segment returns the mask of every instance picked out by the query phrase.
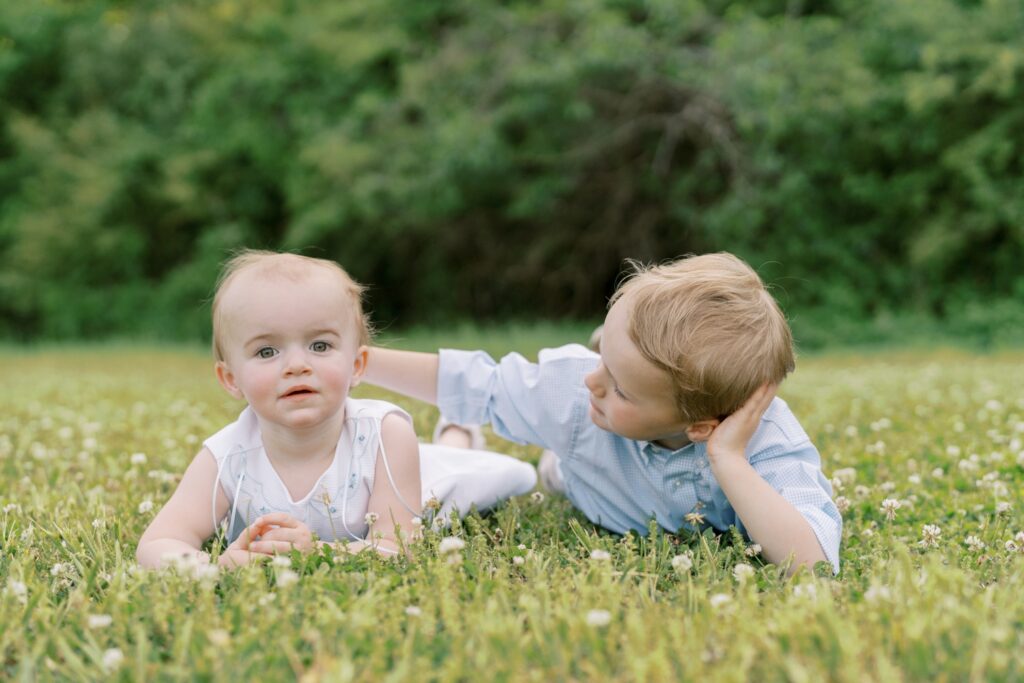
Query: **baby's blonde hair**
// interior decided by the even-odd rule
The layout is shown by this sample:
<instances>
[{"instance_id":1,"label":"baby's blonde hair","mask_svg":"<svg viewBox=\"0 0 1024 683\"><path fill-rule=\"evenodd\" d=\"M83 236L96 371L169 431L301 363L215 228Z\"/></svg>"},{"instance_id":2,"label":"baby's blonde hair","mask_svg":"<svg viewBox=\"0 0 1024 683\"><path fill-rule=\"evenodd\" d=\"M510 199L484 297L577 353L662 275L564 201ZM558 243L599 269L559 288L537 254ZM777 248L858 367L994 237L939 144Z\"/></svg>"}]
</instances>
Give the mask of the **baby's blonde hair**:
<instances>
[{"instance_id":1,"label":"baby's blonde hair","mask_svg":"<svg viewBox=\"0 0 1024 683\"><path fill-rule=\"evenodd\" d=\"M222 338L225 321L222 309L223 295L232 281L243 271L258 269L264 273L295 280L303 279L313 269L322 269L337 276L343 292L348 299L359 345L369 345L372 335L372 329L362 307L362 298L365 288L350 277L346 271L334 261L295 254L261 250L245 249L237 253L224 263L217 284L212 307L213 337L213 352L216 360L223 361L225 357Z\"/></svg>"},{"instance_id":2,"label":"baby's blonde hair","mask_svg":"<svg viewBox=\"0 0 1024 683\"><path fill-rule=\"evenodd\" d=\"M630 305L630 337L645 358L670 375L680 417L691 424L705 419L722 418L737 410L758 387L768 382L779 383L795 368L792 335L784 314L755 271L740 259L727 252L686 257L664 265L649 267L631 261L635 272L620 285L611 300L610 305L621 299Z\"/></svg>"}]
</instances>

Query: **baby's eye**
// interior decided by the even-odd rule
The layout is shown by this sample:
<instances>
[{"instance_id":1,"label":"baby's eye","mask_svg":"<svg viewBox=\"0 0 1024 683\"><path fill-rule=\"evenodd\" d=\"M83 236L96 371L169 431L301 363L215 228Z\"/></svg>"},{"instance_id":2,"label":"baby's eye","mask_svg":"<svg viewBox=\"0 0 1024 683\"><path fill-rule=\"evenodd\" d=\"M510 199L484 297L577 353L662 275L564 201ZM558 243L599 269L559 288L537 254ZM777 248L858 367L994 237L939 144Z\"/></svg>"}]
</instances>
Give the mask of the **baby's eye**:
<instances>
[{"instance_id":1,"label":"baby's eye","mask_svg":"<svg viewBox=\"0 0 1024 683\"><path fill-rule=\"evenodd\" d=\"M274 357L277 353L276 349L269 347L262 347L256 351L256 356L261 359L268 359Z\"/></svg>"},{"instance_id":2,"label":"baby's eye","mask_svg":"<svg viewBox=\"0 0 1024 683\"><path fill-rule=\"evenodd\" d=\"M330 343L323 341L314 341L310 347L312 351L320 353L325 352L331 348Z\"/></svg>"},{"instance_id":3,"label":"baby's eye","mask_svg":"<svg viewBox=\"0 0 1024 683\"><path fill-rule=\"evenodd\" d=\"M619 388L620 387L616 386L613 389L614 393L619 397L625 400L629 400L627 398Z\"/></svg>"}]
</instances>

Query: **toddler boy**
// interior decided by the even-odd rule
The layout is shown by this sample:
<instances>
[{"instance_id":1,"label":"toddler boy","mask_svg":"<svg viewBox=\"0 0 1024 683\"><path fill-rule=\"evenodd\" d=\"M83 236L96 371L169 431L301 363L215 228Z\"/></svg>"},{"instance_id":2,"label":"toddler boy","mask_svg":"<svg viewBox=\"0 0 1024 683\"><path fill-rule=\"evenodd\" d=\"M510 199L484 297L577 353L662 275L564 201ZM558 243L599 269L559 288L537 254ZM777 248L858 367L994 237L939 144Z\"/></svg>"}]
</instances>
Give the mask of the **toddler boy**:
<instances>
[{"instance_id":1,"label":"toddler boy","mask_svg":"<svg viewBox=\"0 0 1024 683\"><path fill-rule=\"evenodd\" d=\"M545 477L593 522L615 532L645 531L652 516L668 531L709 525L722 531L732 525L761 547L764 557L775 564L792 560L790 570L827 560L838 573L842 521L821 468L819 454L784 401L774 396L776 387L794 367L792 336L783 314L755 272L737 257L723 253L689 257L650 269L641 268L614 293L604 326L599 355L575 344L540 351L538 364L513 353L496 362L483 352L443 350L437 355L372 348L365 381L439 405L444 417L459 424L490 423L496 434L513 441L541 446L557 454L553 473Z\"/></svg>"}]
</instances>

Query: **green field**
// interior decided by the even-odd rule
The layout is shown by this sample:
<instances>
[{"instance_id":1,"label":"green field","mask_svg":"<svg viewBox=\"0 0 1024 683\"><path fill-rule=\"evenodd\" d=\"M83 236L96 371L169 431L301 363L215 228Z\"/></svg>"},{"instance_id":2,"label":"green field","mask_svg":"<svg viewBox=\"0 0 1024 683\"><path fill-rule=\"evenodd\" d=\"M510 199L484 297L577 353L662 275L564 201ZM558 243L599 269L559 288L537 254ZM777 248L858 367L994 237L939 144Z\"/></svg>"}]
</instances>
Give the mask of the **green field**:
<instances>
[{"instance_id":1,"label":"green field","mask_svg":"<svg viewBox=\"0 0 1024 683\"><path fill-rule=\"evenodd\" d=\"M827 474L844 482L836 494L846 508L841 574L835 578L802 573L788 582L730 535L616 537L596 529L557 496L523 496L483 518L471 514L443 534L462 537L466 547L447 556L437 551L440 535L428 534L411 558L293 556L290 566L253 567L198 579L186 572L138 570L134 561L136 541L205 437L232 419L242 407L216 387L209 359L197 350L157 350L126 347L8 350L0 364L4 378L0 407L0 678L7 680L414 680L1012 681L1024 678L1024 508L1019 498L1024 470L1024 352L979 355L949 350L806 357L781 392L819 447ZM430 434L434 409L390 396L413 413L419 434ZM491 446L534 461L540 452L489 438ZM360 387L358 395L389 396Z\"/></svg>"}]
</instances>

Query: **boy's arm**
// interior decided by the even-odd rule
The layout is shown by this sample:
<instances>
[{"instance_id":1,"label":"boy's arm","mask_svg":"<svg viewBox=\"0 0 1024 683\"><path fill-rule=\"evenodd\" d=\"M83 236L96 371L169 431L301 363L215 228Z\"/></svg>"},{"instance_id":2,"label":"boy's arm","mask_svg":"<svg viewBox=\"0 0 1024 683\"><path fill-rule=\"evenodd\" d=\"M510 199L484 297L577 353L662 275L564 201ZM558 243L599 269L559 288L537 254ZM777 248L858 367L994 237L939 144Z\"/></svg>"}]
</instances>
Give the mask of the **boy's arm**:
<instances>
[{"instance_id":1,"label":"boy's arm","mask_svg":"<svg viewBox=\"0 0 1024 683\"><path fill-rule=\"evenodd\" d=\"M433 353L426 353L385 349L375 347L370 349L369 356L363 379L368 383L436 405L437 397L438 355Z\"/></svg>"},{"instance_id":2,"label":"boy's arm","mask_svg":"<svg viewBox=\"0 0 1024 683\"><path fill-rule=\"evenodd\" d=\"M740 409L717 426L707 444L707 451L713 474L753 541L761 546L763 554L770 563L781 563L793 558L788 573L793 574L801 565L811 566L820 561L828 561L819 541L807 519L757 472L747 459L745 449L765 412L775 395L776 386L766 385L757 390Z\"/></svg>"}]
</instances>

